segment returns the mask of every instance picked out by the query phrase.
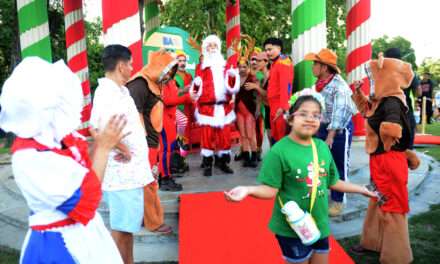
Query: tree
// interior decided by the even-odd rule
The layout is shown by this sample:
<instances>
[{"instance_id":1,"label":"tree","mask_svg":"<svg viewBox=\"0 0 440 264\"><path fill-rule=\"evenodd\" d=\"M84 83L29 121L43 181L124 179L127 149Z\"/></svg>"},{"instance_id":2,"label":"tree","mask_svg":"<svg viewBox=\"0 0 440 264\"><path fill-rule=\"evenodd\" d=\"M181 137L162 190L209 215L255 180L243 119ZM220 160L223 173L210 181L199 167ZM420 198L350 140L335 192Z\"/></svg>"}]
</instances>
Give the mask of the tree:
<instances>
[{"instance_id":1,"label":"tree","mask_svg":"<svg viewBox=\"0 0 440 264\"><path fill-rule=\"evenodd\" d=\"M384 52L390 48L399 48L402 56L402 60L412 64L413 69L417 69L416 59L415 52L411 45L411 42L404 38L400 36L394 38L390 38L385 35L384 37L373 40L372 44L373 52L373 58L377 58L379 52Z\"/></svg>"},{"instance_id":2,"label":"tree","mask_svg":"<svg viewBox=\"0 0 440 264\"><path fill-rule=\"evenodd\" d=\"M257 45L261 46L266 38L272 36L278 37L282 39L285 45L285 49L284 53L291 54L291 1L277 0L268 1L254 0L240 1L240 7L241 31L255 38L257 42ZM225 0L194 0L190 1L170 0L165 3L165 9L160 16L162 25L173 26L179 27L193 34L202 37L206 36L211 33L217 33L222 39L226 39L225 14ZM344 48L345 34L345 0L327 0L327 13L328 37L329 47L336 50Z\"/></svg>"},{"instance_id":3,"label":"tree","mask_svg":"<svg viewBox=\"0 0 440 264\"><path fill-rule=\"evenodd\" d=\"M16 7L16 1L4 0L0 0L0 35L2 39L0 42L0 87L2 87L4 82L20 59L20 52L18 32L18 21Z\"/></svg>"},{"instance_id":4,"label":"tree","mask_svg":"<svg viewBox=\"0 0 440 264\"><path fill-rule=\"evenodd\" d=\"M97 86L97 82L98 78L104 76L104 73L101 61L101 57L104 47L102 43L100 42L100 38L102 34L102 23L100 17L95 21L91 22L85 21L86 31L87 52L88 56L89 74L90 85L92 92L94 91Z\"/></svg>"},{"instance_id":5,"label":"tree","mask_svg":"<svg viewBox=\"0 0 440 264\"><path fill-rule=\"evenodd\" d=\"M431 75L431 79L433 79L436 84L440 83L440 59L429 58L425 58L421 64L418 69L418 73L420 76L424 73L429 72Z\"/></svg>"}]
</instances>

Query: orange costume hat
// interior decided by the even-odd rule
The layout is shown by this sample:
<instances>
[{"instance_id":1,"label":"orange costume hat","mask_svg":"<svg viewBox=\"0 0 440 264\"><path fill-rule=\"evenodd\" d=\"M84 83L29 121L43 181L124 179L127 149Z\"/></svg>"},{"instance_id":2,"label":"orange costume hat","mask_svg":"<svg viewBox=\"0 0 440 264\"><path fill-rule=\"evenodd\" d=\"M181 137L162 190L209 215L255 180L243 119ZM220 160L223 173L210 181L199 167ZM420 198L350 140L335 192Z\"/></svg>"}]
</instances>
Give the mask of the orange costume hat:
<instances>
[{"instance_id":1,"label":"orange costume hat","mask_svg":"<svg viewBox=\"0 0 440 264\"><path fill-rule=\"evenodd\" d=\"M132 80L138 77L143 77L148 83L150 90L157 95L160 95L161 88L159 83L163 78L177 63L175 56L171 53L164 50L158 50L160 51L151 52L149 55L148 64L145 66L137 73L132 77Z\"/></svg>"}]
</instances>

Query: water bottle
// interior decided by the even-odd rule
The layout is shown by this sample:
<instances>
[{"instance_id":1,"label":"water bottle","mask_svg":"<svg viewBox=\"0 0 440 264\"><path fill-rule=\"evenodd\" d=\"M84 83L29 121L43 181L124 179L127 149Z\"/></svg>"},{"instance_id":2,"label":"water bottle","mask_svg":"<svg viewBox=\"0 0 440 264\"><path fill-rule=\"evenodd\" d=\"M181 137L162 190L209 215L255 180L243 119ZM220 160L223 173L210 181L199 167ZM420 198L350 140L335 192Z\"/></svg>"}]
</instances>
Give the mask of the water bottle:
<instances>
[{"instance_id":1,"label":"water bottle","mask_svg":"<svg viewBox=\"0 0 440 264\"><path fill-rule=\"evenodd\" d=\"M294 230L301 240L303 244L307 246L315 243L320 238L321 234L317 226L310 213L304 211L299 207L297 203L293 201L288 201L281 209L282 213L286 215L289 224L293 230Z\"/></svg>"}]
</instances>

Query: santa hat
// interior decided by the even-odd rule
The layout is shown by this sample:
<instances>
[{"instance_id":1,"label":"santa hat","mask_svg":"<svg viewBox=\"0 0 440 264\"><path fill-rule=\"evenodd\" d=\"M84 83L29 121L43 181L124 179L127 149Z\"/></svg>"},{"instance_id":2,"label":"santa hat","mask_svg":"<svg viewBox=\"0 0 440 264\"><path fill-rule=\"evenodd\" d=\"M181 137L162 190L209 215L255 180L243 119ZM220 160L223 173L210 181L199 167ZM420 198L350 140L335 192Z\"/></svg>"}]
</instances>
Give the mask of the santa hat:
<instances>
[{"instance_id":1,"label":"santa hat","mask_svg":"<svg viewBox=\"0 0 440 264\"><path fill-rule=\"evenodd\" d=\"M213 43L217 44L219 51L221 48L221 41L219 37L215 35L209 35L203 40L202 45L202 49L203 53L206 52L207 47L209 43Z\"/></svg>"}]
</instances>

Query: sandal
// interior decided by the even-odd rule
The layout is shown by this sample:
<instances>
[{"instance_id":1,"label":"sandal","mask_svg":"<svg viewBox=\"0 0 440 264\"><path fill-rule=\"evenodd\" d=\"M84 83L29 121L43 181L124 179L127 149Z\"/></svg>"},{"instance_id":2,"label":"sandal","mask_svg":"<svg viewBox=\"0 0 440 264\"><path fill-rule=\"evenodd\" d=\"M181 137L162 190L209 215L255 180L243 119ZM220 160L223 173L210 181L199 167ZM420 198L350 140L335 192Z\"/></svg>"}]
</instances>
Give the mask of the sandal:
<instances>
[{"instance_id":1,"label":"sandal","mask_svg":"<svg viewBox=\"0 0 440 264\"><path fill-rule=\"evenodd\" d=\"M173 231L171 226L164 224L161 225L161 226L153 231L151 232L162 234L169 234L173 232L171 231Z\"/></svg>"},{"instance_id":2,"label":"sandal","mask_svg":"<svg viewBox=\"0 0 440 264\"><path fill-rule=\"evenodd\" d=\"M368 253L372 253L375 251L369 250L365 248L359 244L357 245L355 245L350 248L350 251L354 254L359 255L363 255Z\"/></svg>"}]
</instances>

